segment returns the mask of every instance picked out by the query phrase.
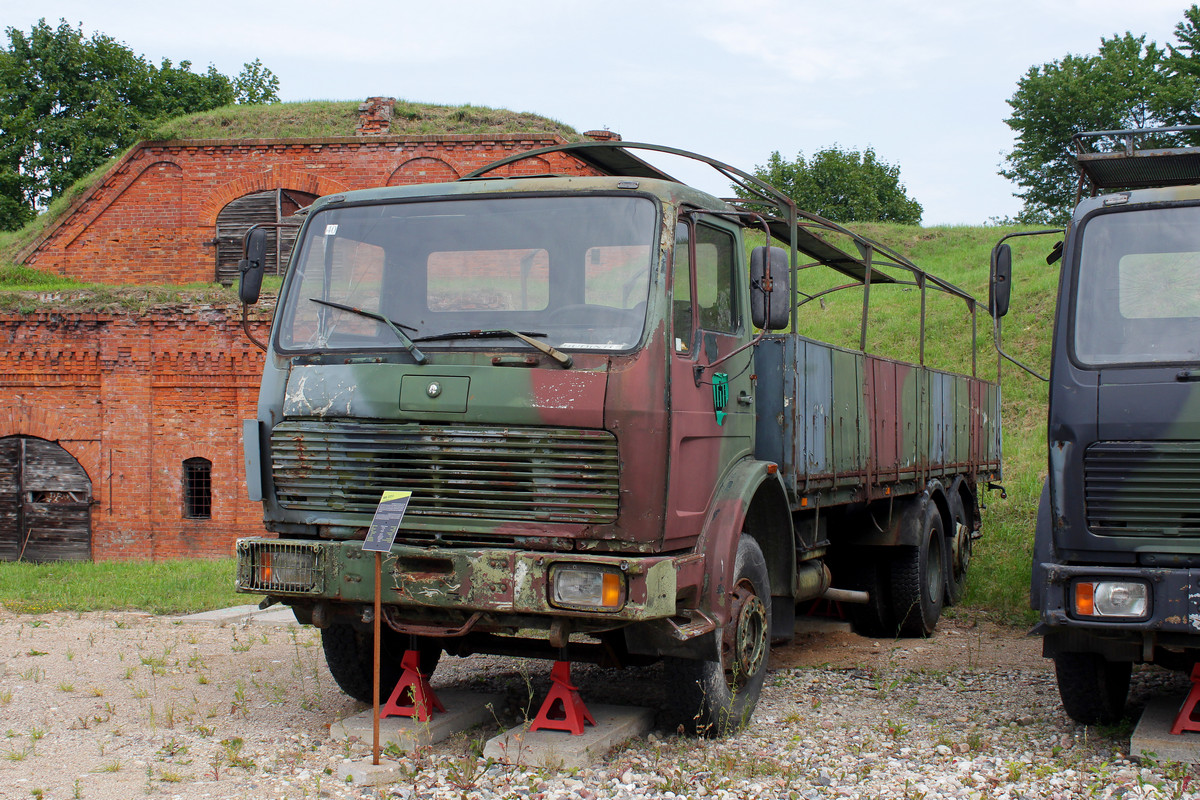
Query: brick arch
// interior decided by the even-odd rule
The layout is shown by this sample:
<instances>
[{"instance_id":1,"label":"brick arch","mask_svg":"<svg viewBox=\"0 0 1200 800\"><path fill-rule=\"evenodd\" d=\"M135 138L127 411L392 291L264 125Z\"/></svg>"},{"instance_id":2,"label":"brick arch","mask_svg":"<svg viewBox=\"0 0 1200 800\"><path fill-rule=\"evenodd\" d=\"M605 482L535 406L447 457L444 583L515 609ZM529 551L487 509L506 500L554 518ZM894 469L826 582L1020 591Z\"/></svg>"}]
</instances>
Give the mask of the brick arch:
<instances>
[{"instance_id":1,"label":"brick arch","mask_svg":"<svg viewBox=\"0 0 1200 800\"><path fill-rule=\"evenodd\" d=\"M215 226L218 213L232 200L255 192L280 188L291 189L319 196L347 191L346 184L308 171L286 167L281 167L243 176L216 188L201 205L198 222L202 226Z\"/></svg>"},{"instance_id":2,"label":"brick arch","mask_svg":"<svg viewBox=\"0 0 1200 800\"><path fill-rule=\"evenodd\" d=\"M17 397L0 408L0 438L11 436L25 436L34 437L58 444L80 463L87 474L95 481L101 470L101 452L95 421L54 409L32 404Z\"/></svg>"},{"instance_id":3,"label":"brick arch","mask_svg":"<svg viewBox=\"0 0 1200 800\"><path fill-rule=\"evenodd\" d=\"M549 162L541 157L530 157L504 166L488 173L486 177L505 177L529 175L540 175L551 174L553 171Z\"/></svg>"},{"instance_id":4,"label":"brick arch","mask_svg":"<svg viewBox=\"0 0 1200 800\"><path fill-rule=\"evenodd\" d=\"M63 438L79 438L90 433L82 430L76 421L65 416L55 410L19 402L7 405L0 412L0 438L16 435L32 436L53 442Z\"/></svg>"},{"instance_id":5,"label":"brick arch","mask_svg":"<svg viewBox=\"0 0 1200 800\"><path fill-rule=\"evenodd\" d=\"M61 230L69 232L63 244L64 247L69 247L83 234L112 206L126 194L142 177L155 168L164 165L170 167L173 175L180 179L185 171L177 158L169 155L158 155L153 159L121 176L119 181L115 177L102 183L102 187L111 191L98 202L88 206L81 205L78 209L72 211ZM165 212L169 214L176 213L176 209ZM60 233L56 232L51 236L58 237Z\"/></svg>"},{"instance_id":6,"label":"brick arch","mask_svg":"<svg viewBox=\"0 0 1200 800\"><path fill-rule=\"evenodd\" d=\"M406 161L394 170L389 177L386 185L391 186L406 185L422 183L443 182L457 180L461 174L451 165L443 159L431 157L418 157Z\"/></svg>"}]
</instances>

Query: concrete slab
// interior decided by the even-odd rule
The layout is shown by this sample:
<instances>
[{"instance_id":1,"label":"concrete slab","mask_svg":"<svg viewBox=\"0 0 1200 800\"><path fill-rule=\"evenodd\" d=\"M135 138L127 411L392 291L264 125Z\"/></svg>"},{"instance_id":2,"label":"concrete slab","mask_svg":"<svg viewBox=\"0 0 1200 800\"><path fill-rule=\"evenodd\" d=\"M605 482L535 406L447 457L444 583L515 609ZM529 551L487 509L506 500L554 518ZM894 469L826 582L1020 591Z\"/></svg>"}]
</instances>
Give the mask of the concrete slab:
<instances>
[{"instance_id":1,"label":"concrete slab","mask_svg":"<svg viewBox=\"0 0 1200 800\"><path fill-rule=\"evenodd\" d=\"M1186 695L1178 695L1170 697L1157 698L1149 702L1131 737L1130 752L1134 756L1151 755L1158 762L1168 761L1189 764L1200 764L1200 732L1187 732L1172 736L1170 731Z\"/></svg>"},{"instance_id":2,"label":"concrete slab","mask_svg":"<svg viewBox=\"0 0 1200 800\"><path fill-rule=\"evenodd\" d=\"M852 633L851 624L847 621L821 617L805 617L797 617L794 628L794 632L797 636L813 634L824 634L837 632Z\"/></svg>"},{"instance_id":3,"label":"concrete slab","mask_svg":"<svg viewBox=\"0 0 1200 800\"><path fill-rule=\"evenodd\" d=\"M192 623L205 623L222 626L244 622L252 616L261 613L257 604L236 606L177 617L176 621Z\"/></svg>"},{"instance_id":4,"label":"concrete slab","mask_svg":"<svg viewBox=\"0 0 1200 800\"><path fill-rule=\"evenodd\" d=\"M298 626L294 613L290 607L286 606L280 607L272 607L262 611L258 611L247 618L246 622L256 625L289 626Z\"/></svg>"},{"instance_id":5,"label":"concrete slab","mask_svg":"<svg viewBox=\"0 0 1200 800\"><path fill-rule=\"evenodd\" d=\"M444 690L436 693L447 710L433 715L428 721L421 722L409 717L388 717L380 720L380 738L381 748L393 742L402 752L409 752L421 746L439 742L460 731L495 720L494 708L498 708L504 699L503 695L462 691ZM373 739L372 709L368 709L330 725L330 735L334 741L355 738L370 744ZM381 703L388 699L383 696Z\"/></svg>"},{"instance_id":6,"label":"concrete slab","mask_svg":"<svg viewBox=\"0 0 1200 800\"><path fill-rule=\"evenodd\" d=\"M502 762L552 769L566 769L588 767L598 762L611 750L628 739L644 735L652 729L655 711L648 708L589 704L588 708L597 724L586 726L583 734L577 736L565 731L530 731L528 724L515 727L492 738L485 744L483 756Z\"/></svg>"},{"instance_id":7,"label":"concrete slab","mask_svg":"<svg viewBox=\"0 0 1200 800\"><path fill-rule=\"evenodd\" d=\"M337 769L337 779L343 784L347 783L357 786L376 786L390 784L400 779L402 775L398 764L380 759L381 763L377 765L371 764L372 758L368 757L365 761L355 762L343 762Z\"/></svg>"}]
</instances>

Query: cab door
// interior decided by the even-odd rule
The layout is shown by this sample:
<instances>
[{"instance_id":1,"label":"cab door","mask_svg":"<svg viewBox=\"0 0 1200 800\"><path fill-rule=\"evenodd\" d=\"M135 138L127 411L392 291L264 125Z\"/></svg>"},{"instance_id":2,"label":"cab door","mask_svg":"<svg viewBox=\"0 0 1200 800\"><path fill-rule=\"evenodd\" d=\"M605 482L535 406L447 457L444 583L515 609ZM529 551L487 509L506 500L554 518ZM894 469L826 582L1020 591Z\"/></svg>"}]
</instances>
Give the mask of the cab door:
<instances>
[{"instance_id":1,"label":"cab door","mask_svg":"<svg viewBox=\"0 0 1200 800\"><path fill-rule=\"evenodd\" d=\"M672 327L670 363L670 448L666 540L683 546L699 535L717 482L728 466L752 453L754 424L752 347L712 367L708 367L749 341L751 334L747 296L747 275L741 243L735 227L705 214L682 212L677 222L672 271Z\"/></svg>"}]
</instances>

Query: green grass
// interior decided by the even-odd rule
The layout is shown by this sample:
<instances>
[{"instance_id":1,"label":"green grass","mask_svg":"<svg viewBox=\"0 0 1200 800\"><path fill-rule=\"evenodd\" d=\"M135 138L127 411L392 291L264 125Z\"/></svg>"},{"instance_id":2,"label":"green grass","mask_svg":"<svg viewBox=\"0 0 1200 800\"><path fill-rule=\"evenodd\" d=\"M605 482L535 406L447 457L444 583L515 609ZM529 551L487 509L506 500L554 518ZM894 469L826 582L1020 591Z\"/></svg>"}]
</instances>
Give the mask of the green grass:
<instances>
[{"instance_id":1,"label":"green grass","mask_svg":"<svg viewBox=\"0 0 1200 800\"><path fill-rule=\"evenodd\" d=\"M234 592L235 561L228 558L215 560L187 559L158 562L135 561L63 562L36 564L21 562L0 562L0 605L15 613L36 614L57 611L139 610L159 614L175 614L196 612L251 602L252 598Z\"/></svg>"},{"instance_id":2,"label":"green grass","mask_svg":"<svg viewBox=\"0 0 1200 800\"><path fill-rule=\"evenodd\" d=\"M280 138L317 138L355 135L359 101L309 101L255 106L233 105L167 120L156 127L148 138L161 140L227 138L269 139ZM389 135L484 134L537 132L559 133L570 141L580 137L572 127L540 115L472 105L452 106L412 102L400 99L395 104Z\"/></svg>"},{"instance_id":3,"label":"green grass","mask_svg":"<svg viewBox=\"0 0 1200 800\"><path fill-rule=\"evenodd\" d=\"M21 266L0 266L0 313L32 314L41 311L62 312L143 314L154 309L172 310L184 306L208 306L227 307L240 305L236 286L226 287L217 284L199 283L184 285L144 286L122 286L82 283ZM282 282L281 276L266 276L263 281L263 296L252 316L256 318L264 313L269 313Z\"/></svg>"}]
</instances>

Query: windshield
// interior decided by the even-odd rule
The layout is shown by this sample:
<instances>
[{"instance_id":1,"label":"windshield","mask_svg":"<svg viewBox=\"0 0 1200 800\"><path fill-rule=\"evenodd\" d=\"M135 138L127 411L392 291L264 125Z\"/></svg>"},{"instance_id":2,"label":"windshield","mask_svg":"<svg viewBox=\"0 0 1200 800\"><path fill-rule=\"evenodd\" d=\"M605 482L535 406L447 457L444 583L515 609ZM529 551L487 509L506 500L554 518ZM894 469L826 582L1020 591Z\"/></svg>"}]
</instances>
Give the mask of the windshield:
<instances>
[{"instance_id":1,"label":"windshield","mask_svg":"<svg viewBox=\"0 0 1200 800\"><path fill-rule=\"evenodd\" d=\"M1075 303L1074 349L1077 360L1088 365L1200 362L1200 206L1138 210L1097 215L1084 224Z\"/></svg>"},{"instance_id":2,"label":"windshield","mask_svg":"<svg viewBox=\"0 0 1200 800\"><path fill-rule=\"evenodd\" d=\"M621 351L636 347L642 336L651 267L658 242L655 204L647 198L627 195L461 199L329 208L314 214L293 264L280 317L277 345L286 352L410 348L415 341L423 351L453 348L530 350L529 337L559 350Z\"/></svg>"}]
</instances>

